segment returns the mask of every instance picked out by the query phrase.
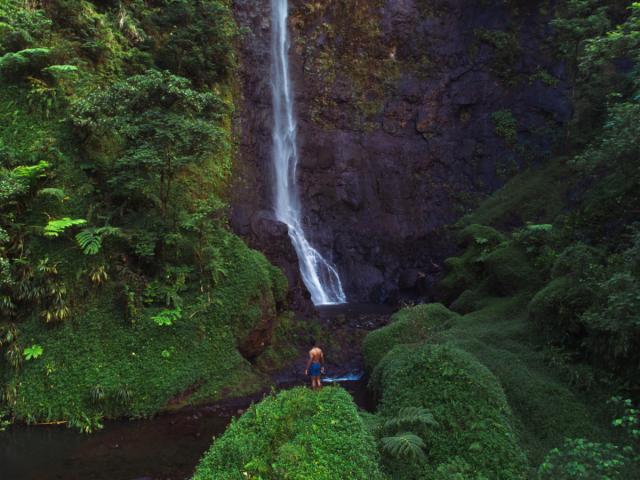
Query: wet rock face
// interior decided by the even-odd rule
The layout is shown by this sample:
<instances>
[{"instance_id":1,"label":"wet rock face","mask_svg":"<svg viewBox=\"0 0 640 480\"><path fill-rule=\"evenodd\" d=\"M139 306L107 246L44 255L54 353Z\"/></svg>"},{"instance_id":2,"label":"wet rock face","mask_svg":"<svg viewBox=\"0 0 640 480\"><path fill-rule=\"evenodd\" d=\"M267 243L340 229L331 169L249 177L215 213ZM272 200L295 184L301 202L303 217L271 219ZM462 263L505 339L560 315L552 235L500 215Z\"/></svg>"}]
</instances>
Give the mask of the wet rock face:
<instances>
[{"instance_id":1,"label":"wet rock face","mask_svg":"<svg viewBox=\"0 0 640 480\"><path fill-rule=\"evenodd\" d=\"M563 124L571 114L562 64L554 58L545 2L472 2L461 0L354 0L346 2L292 0L290 24L292 33L291 72L295 86L301 159L299 181L308 232L313 244L338 266L349 300L364 302L396 301L406 297L428 295L443 259L454 251L445 229L520 169L548 155ZM246 31L240 53L243 98L237 116L239 151L233 194L233 228L285 269L299 288L300 282L286 247L273 245L288 242L287 235L259 232L252 226L271 206L270 0L235 0L236 19Z\"/></svg>"}]
</instances>

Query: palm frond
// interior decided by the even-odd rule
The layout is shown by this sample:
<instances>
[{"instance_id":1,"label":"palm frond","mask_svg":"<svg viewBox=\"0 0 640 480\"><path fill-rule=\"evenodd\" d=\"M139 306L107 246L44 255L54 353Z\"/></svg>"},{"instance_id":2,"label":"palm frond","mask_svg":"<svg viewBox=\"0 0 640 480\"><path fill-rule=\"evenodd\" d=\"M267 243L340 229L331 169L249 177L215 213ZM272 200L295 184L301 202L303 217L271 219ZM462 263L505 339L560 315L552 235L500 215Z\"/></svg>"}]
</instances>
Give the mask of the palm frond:
<instances>
[{"instance_id":1,"label":"palm frond","mask_svg":"<svg viewBox=\"0 0 640 480\"><path fill-rule=\"evenodd\" d=\"M100 250L102 245L102 240L100 236L96 234L96 230L92 228L86 229L78 233L75 237L78 244L82 250L84 254L89 255L93 255L97 254Z\"/></svg>"},{"instance_id":2,"label":"palm frond","mask_svg":"<svg viewBox=\"0 0 640 480\"><path fill-rule=\"evenodd\" d=\"M57 188L44 188L39 190L37 193L40 196L49 196L53 197L62 202L65 199L66 195L63 189Z\"/></svg>"},{"instance_id":3,"label":"palm frond","mask_svg":"<svg viewBox=\"0 0 640 480\"><path fill-rule=\"evenodd\" d=\"M82 225L86 224L86 220L82 219L73 219L66 217L61 219L51 220L48 223L44 228L44 234L46 237L50 237L54 238L57 237L67 229L73 226Z\"/></svg>"},{"instance_id":4,"label":"palm frond","mask_svg":"<svg viewBox=\"0 0 640 480\"><path fill-rule=\"evenodd\" d=\"M439 426L437 422L429 411L421 407L406 407L401 409L400 409L395 417L390 419L385 422L385 428L389 429L396 428L400 428L409 425L417 425L417 424L436 427Z\"/></svg>"},{"instance_id":5,"label":"palm frond","mask_svg":"<svg viewBox=\"0 0 640 480\"><path fill-rule=\"evenodd\" d=\"M383 437L381 440L381 449L383 453L395 458L401 458L415 460L425 460L426 456L424 450L426 446L421 437L409 432L402 432L393 436L387 437Z\"/></svg>"}]
</instances>

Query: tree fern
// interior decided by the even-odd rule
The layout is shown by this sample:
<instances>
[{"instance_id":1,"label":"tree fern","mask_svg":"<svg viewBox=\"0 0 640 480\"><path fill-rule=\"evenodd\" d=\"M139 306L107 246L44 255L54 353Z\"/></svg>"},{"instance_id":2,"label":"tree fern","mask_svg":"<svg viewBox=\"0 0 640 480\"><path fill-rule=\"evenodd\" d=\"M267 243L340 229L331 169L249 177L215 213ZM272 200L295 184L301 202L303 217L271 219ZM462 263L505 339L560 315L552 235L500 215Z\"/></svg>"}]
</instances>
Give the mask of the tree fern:
<instances>
[{"instance_id":1,"label":"tree fern","mask_svg":"<svg viewBox=\"0 0 640 480\"><path fill-rule=\"evenodd\" d=\"M38 191L38 196L51 196L62 202L65 198L66 196L64 190L59 188L44 188Z\"/></svg>"},{"instance_id":2,"label":"tree fern","mask_svg":"<svg viewBox=\"0 0 640 480\"><path fill-rule=\"evenodd\" d=\"M397 414L394 418L390 419L385 422L385 428L389 429L396 428L401 428L405 426L418 424L426 426L438 426L438 424L431 413L427 410L421 407L406 407L399 410Z\"/></svg>"},{"instance_id":3,"label":"tree fern","mask_svg":"<svg viewBox=\"0 0 640 480\"><path fill-rule=\"evenodd\" d=\"M83 253L87 255L94 255L98 253L102 246L103 238L109 236L121 236L122 234L121 230L117 227L105 226L106 227L94 228L87 228L78 233L75 238Z\"/></svg>"},{"instance_id":4,"label":"tree fern","mask_svg":"<svg viewBox=\"0 0 640 480\"><path fill-rule=\"evenodd\" d=\"M96 235L96 230L92 228L83 230L75 236L77 242L84 254L89 255L95 255L100 251L102 243L100 235Z\"/></svg>"},{"instance_id":5,"label":"tree fern","mask_svg":"<svg viewBox=\"0 0 640 480\"><path fill-rule=\"evenodd\" d=\"M44 234L46 237L50 237L54 238L57 237L67 229L73 226L82 225L86 224L86 220L82 219L72 219L68 217L63 218L55 220L50 220L44 228Z\"/></svg>"},{"instance_id":6,"label":"tree fern","mask_svg":"<svg viewBox=\"0 0 640 480\"><path fill-rule=\"evenodd\" d=\"M381 448L382 452L392 457L414 460L422 460L427 459L424 450L426 445L420 437L410 432L401 432L393 436L385 437L381 438Z\"/></svg>"}]
</instances>

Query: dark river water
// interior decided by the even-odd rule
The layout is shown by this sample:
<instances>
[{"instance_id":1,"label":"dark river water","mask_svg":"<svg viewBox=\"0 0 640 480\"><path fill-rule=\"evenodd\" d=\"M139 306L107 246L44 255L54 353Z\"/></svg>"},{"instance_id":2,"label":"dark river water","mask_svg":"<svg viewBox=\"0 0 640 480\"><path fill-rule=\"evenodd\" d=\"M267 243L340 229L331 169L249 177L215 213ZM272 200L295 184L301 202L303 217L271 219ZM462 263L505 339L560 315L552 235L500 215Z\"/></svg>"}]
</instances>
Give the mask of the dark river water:
<instances>
[{"instance_id":1,"label":"dark river water","mask_svg":"<svg viewBox=\"0 0 640 480\"><path fill-rule=\"evenodd\" d=\"M248 406L248 401L232 407L204 407L194 410L158 416L150 420L105 422L105 428L89 436L62 426L12 426L0 435L0 480L181 480L190 478L200 458L212 443L213 437L221 435L232 418ZM352 393L356 402L363 408L370 408L364 380L339 382Z\"/></svg>"}]
</instances>

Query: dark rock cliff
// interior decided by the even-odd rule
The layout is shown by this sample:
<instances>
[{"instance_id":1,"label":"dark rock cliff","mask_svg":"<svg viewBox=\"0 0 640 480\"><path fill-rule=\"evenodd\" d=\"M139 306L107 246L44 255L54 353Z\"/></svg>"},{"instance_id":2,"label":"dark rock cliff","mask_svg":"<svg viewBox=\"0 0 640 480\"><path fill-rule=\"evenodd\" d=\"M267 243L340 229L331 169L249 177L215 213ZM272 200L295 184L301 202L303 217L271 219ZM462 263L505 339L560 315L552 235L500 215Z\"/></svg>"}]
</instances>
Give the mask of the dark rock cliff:
<instances>
[{"instance_id":1,"label":"dark rock cliff","mask_svg":"<svg viewBox=\"0 0 640 480\"><path fill-rule=\"evenodd\" d=\"M549 154L571 112L562 63L554 59L549 21L549 2L434 0L324 0L312 2L292 0L290 24L292 35L291 66L297 102L301 159L299 182L305 212L304 220L313 244L337 265L350 301L395 301L407 297L427 295L445 257L452 253L446 228L517 171ZM232 225L253 246L262 250L287 273L299 304L303 295L294 255L285 230L270 219L271 181L270 0L235 0L236 17L244 32L240 50L242 97L237 114L239 149L232 203Z\"/></svg>"}]
</instances>

